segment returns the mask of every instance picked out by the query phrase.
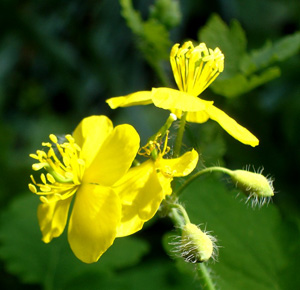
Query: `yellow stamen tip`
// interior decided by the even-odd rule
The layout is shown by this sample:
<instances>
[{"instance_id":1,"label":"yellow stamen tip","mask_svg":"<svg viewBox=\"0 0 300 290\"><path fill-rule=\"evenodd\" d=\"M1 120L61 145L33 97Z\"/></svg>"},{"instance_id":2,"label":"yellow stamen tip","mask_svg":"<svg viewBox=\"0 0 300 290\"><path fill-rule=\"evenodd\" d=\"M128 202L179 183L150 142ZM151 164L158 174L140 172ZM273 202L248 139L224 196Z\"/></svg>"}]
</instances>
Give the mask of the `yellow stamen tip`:
<instances>
[{"instance_id":1,"label":"yellow stamen tip","mask_svg":"<svg viewBox=\"0 0 300 290\"><path fill-rule=\"evenodd\" d=\"M36 163L32 165L32 169L35 171L37 171L45 167L46 165L47 167L47 163Z\"/></svg>"},{"instance_id":2,"label":"yellow stamen tip","mask_svg":"<svg viewBox=\"0 0 300 290\"><path fill-rule=\"evenodd\" d=\"M29 189L31 192L36 194L37 192L37 191L36 187L32 184L30 184L32 183L28 184Z\"/></svg>"},{"instance_id":3,"label":"yellow stamen tip","mask_svg":"<svg viewBox=\"0 0 300 290\"><path fill-rule=\"evenodd\" d=\"M57 144L58 143L58 139L57 138L54 134L50 134L49 137L49 138L53 143Z\"/></svg>"}]
</instances>

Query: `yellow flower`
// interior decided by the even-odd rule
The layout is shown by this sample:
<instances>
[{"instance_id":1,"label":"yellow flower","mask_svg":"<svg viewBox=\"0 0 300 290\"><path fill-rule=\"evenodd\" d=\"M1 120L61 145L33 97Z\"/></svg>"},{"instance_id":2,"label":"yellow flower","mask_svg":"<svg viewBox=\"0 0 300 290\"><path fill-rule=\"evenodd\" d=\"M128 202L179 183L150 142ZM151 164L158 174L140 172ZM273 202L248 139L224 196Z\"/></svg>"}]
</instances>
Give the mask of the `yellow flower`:
<instances>
[{"instance_id":1,"label":"yellow flower","mask_svg":"<svg viewBox=\"0 0 300 290\"><path fill-rule=\"evenodd\" d=\"M117 236L121 237L129 235L138 231L142 228L144 223L153 217L157 211L163 199L172 193L171 183L174 177L186 176L192 172L196 166L198 161L198 153L194 150L187 152L179 158L169 159L162 158L167 151L165 149L161 153L158 142L154 141L150 141L146 146L142 148L144 153L140 154L151 158L138 166L131 168L123 178L115 184L114 188L119 195L122 201L122 211L121 227L118 228Z\"/></svg>"},{"instance_id":2,"label":"yellow flower","mask_svg":"<svg viewBox=\"0 0 300 290\"><path fill-rule=\"evenodd\" d=\"M44 242L48 243L55 237L60 236L66 225L69 210L72 199L75 198L68 226L68 241L73 252L82 262L91 263L97 261L100 257L112 244L117 235L118 228L121 227L122 205L122 200L112 187L126 173L132 164L138 150L140 141L139 136L132 126L125 124L113 128L112 122L106 116L92 116L82 120L75 130L72 136L66 134L64 142L59 142L55 135L50 135L51 142L43 143L47 151L38 150L35 154L30 154L31 157L40 161L32 166L35 171L45 168L48 174L41 173L41 183L37 183L33 177L29 187L32 192L40 196L41 203L38 208L38 219Z\"/></svg>"},{"instance_id":3,"label":"yellow flower","mask_svg":"<svg viewBox=\"0 0 300 290\"><path fill-rule=\"evenodd\" d=\"M190 122L201 123L205 122L209 119L216 121L231 135L242 143L254 146L258 145L259 141L255 136L222 111L213 105L213 101L207 101L197 98L217 77L224 69L224 56L218 47L214 50L206 48L205 43L200 43L198 46L194 47L191 41L187 41L179 48L179 44L175 44L172 49L170 55L170 60L175 80L179 90L167 88L154 88L150 91L142 91L124 96L111 98L106 101L112 109L136 105L145 105L153 103L157 107L169 110L177 115L178 119L182 117L182 112L187 112L186 120Z\"/></svg>"}]
</instances>

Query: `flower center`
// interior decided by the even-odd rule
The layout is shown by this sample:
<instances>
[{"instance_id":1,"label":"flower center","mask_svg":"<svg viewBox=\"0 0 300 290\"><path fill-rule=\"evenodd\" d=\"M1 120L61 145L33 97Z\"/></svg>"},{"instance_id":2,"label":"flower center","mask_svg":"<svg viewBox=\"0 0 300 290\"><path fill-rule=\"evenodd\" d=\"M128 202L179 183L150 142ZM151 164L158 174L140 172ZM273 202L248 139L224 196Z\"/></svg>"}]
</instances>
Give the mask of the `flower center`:
<instances>
[{"instance_id":1,"label":"flower center","mask_svg":"<svg viewBox=\"0 0 300 290\"><path fill-rule=\"evenodd\" d=\"M37 150L35 154L30 154L31 157L39 161L39 162L32 165L33 170L37 171L43 168L47 171L46 176L43 172L40 176L41 183L37 183L32 175L31 176L32 183L29 184L29 189L34 193L40 195L52 195L51 199L64 200L74 194L81 182L84 170L85 164L83 160L80 157L81 148L76 144L74 138L70 135L65 135L66 142L59 144L56 136L52 134L49 137L51 142L46 142L41 144L48 149L47 153L41 150ZM41 200L45 202L49 199L43 196Z\"/></svg>"},{"instance_id":2,"label":"flower center","mask_svg":"<svg viewBox=\"0 0 300 290\"><path fill-rule=\"evenodd\" d=\"M175 80L178 86L179 90L186 92L196 97L208 87L224 69L224 56L219 48L215 48L215 50L209 49L206 47L205 43L200 43L198 46L194 47L191 41L185 42L179 49L179 44L175 44L171 50L170 59L171 64Z\"/></svg>"},{"instance_id":3,"label":"flower center","mask_svg":"<svg viewBox=\"0 0 300 290\"><path fill-rule=\"evenodd\" d=\"M157 135L154 140L150 140L145 146L141 147L138 153L140 155L145 157L149 157L155 161L158 157L162 157L170 151L170 147L168 145L167 147L168 137L169 132L168 129L165 133L166 137L164 142L164 144L162 138L161 134ZM161 151L161 146L163 142L163 144L163 148Z\"/></svg>"}]
</instances>

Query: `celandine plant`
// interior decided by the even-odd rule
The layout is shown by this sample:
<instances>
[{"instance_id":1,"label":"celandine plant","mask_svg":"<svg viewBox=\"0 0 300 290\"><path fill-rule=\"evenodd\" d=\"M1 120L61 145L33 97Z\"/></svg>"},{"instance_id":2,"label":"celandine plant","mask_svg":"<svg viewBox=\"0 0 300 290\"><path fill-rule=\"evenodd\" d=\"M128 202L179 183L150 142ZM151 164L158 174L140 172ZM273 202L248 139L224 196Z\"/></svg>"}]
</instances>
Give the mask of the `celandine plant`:
<instances>
[{"instance_id":1,"label":"celandine plant","mask_svg":"<svg viewBox=\"0 0 300 290\"><path fill-rule=\"evenodd\" d=\"M259 142L256 137L221 110L214 106L212 101L202 100L199 96L217 77L224 69L224 56L219 48L209 49L203 42L194 47L191 41L187 41L181 47L176 43L171 50L170 60L178 90L167 88L154 88L150 91L143 91L124 96L112 98L106 101L112 109L129 106L153 104L157 107L169 110L171 114L159 131L149 138L147 144L140 147L140 137L132 125L124 124L114 128L111 121L106 116L94 116L83 119L72 135L67 135L60 141L54 134L50 135L50 142L42 143L46 150L39 150L30 156L38 161L32 165L34 171L44 170L38 183L32 175L29 189L40 197L41 203L38 208L38 219L44 242L49 243L52 239L61 235L66 225L71 202L74 198L68 228L68 240L71 248L77 258L86 263L95 263L113 243L116 238L128 236L142 229L145 222L151 219L160 208L171 218L175 225L181 232L179 239L175 244L176 250L186 262L195 263L204 288L213 290L214 284L204 264L216 256L216 239L190 221L188 214L179 201L179 196L190 183L203 174L218 171L229 175L234 183L241 189L252 203L262 205L273 196L272 182L261 174L242 170L231 170L221 167L213 167L205 168L192 175L198 161L198 153L194 149L182 153L182 141L186 122L203 123L210 119L219 123L229 134L242 143L256 147ZM168 145L169 129L178 117L180 123L173 146ZM190 175L176 192L172 187L172 180L176 178Z\"/></svg>"}]
</instances>

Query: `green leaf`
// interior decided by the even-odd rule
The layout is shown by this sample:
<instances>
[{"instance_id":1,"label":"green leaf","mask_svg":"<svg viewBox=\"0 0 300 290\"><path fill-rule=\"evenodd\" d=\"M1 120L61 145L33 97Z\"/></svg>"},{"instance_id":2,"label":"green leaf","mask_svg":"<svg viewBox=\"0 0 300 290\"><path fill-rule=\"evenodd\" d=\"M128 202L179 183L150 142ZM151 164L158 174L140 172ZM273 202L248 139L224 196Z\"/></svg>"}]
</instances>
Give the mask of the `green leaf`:
<instances>
[{"instance_id":1,"label":"green leaf","mask_svg":"<svg viewBox=\"0 0 300 290\"><path fill-rule=\"evenodd\" d=\"M279 61L283 61L299 53L300 47L300 32L297 32L292 35L289 35L275 42L273 46L270 41L267 41L265 45L261 48L251 52L251 57L255 64L259 68L263 68L269 65Z\"/></svg>"},{"instance_id":2,"label":"green leaf","mask_svg":"<svg viewBox=\"0 0 300 290\"><path fill-rule=\"evenodd\" d=\"M182 16L180 10L179 1L169 0L156 0L154 5L150 8L150 14L151 18L157 19L161 23L168 28L168 29L176 26L180 24Z\"/></svg>"},{"instance_id":3,"label":"green leaf","mask_svg":"<svg viewBox=\"0 0 300 290\"><path fill-rule=\"evenodd\" d=\"M142 50L147 58L151 60L154 59L158 61L162 59L168 59L169 55L169 51L171 44L169 38L169 34L165 27L155 19L150 19L143 24L143 41L140 43Z\"/></svg>"},{"instance_id":4,"label":"green leaf","mask_svg":"<svg viewBox=\"0 0 300 290\"><path fill-rule=\"evenodd\" d=\"M132 4L132 0L119 0L122 7L122 14L126 20L127 24L131 28L132 32L136 35L137 45L139 49L142 53L144 57L156 73L162 84L167 85L168 81L162 68L162 61L168 59L171 45L170 37L168 29L166 23L160 22L161 18L159 13L152 13L152 17L150 17L147 21L143 21L139 12L135 11ZM159 18L154 18L156 16Z\"/></svg>"},{"instance_id":5,"label":"green leaf","mask_svg":"<svg viewBox=\"0 0 300 290\"><path fill-rule=\"evenodd\" d=\"M7 270L11 273L18 276L22 281L29 283L38 283L42 285L47 289L63 289L77 277L93 275L101 277L109 277L114 276L114 271L133 266L139 262L141 258L149 249L147 243L142 240L131 237L116 239L114 244L100 259L97 263L91 264L84 264L75 257L69 247L65 232L61 237L54 239L50 244L44 244L41 240L41 234L37 222L36 211L39 201L36 196L27 194L16 199L6 211L4 211L1 217L0 238L1 243L0 250L0 256L6 263ZM89 289L97 289L93 283L98 283L98 279L87 281Z\"/></svg>"},{"instance_id":6,"label":"green leaf","mask_svg":"<svg viewBox=\"0 0 300 290\"><path fill-rule=\"evenodd\" d=\"M288 241L282 237L286 236L286 228L276 207L271 205L255 210L241 202L241 197L236 198L236 192L230 191L221 183L215 182L218 175L205 179L199 179L194 183L183 193L181 202L185 204L187 211L192 222L196 224L201 224L201 228L211 232L218 240L217 244L220 248L218 262L208 265L212 268L216 283L220 289L228 289L232 290L237 289L255 289L259 290L276 289L285 289L282 285L286 284L282 275L282 271L296 274L297 269L296 265L289 266L289 259L293 255L287 253L287 249L292 240ZM288 235L293 236L293 244L299 243L299 234L292 228ZM294 283L294 289L298 288Z\"/></svg>"},{"instance_id":7,"label":"green leaf","mask_svg":"<svg viewBox=\"0 0 300 290\"><path fill-rule=\"evenodd\" d=\"M122 8L121 14L125 19L129 28L136 34L141 36L143 29L142 25L143 21L139 12L135 11L132 4L131 0L120 0L120 4Z\"/></svg>"},{"instance_id":8,"label":"green leaf","mask_svg":"<svg viewBox=\"0 0 300 290\"><path fill-rule=\"evenodd\" d=\"M219 47L225 55L225 70L220 74L219 79L227 79L235 75L240 69L240 62L241 58L245 55L246 51L247 42L246 38L245 33L241 26L237 20L232 21L229 28L224 21L218 15L214 14L210 18L207 23L199 32L198 37L201 41L205 42L208 47L212 48Z\"/></svg>"},{"instance_id":9,"label":"green leaf","mask_svg":"<svg viewBox=\"0 0 300 290\"><path fill-rule=\"evenodd\" d=\"M119 271L117 276L111 278L98 276L90 274L89 278L85 276L81 277L78 277L71 282L66 289L78 290L87 289L112 289L116 290L118 289L122 290L126 289L135 290L151 290L156 289L171 290L194 289L195 287L194 279L189 276L184 275L178 272L172 260L156 259L154 261L142 263L139 267L135 267L124 271ZM87 278L98 282L98 284L94 283L96 287L92 288L88 288L86 285Z\"/></svg>"},{"instance_id":10,"label":"green leaf","mask_svg":"<svg viewBox=\"0 0 300 290\"><path fill-rule=\"evenodd\" d=\"M150 18L146 21L142 20L140 13L134 10L131 0L119 0L122 7L122 15L126 20L127 24L131 29L133 33L137 36L138 44L139 47L150 64L155 65L159 60L168 58L170 48L171 44L169 37L169 33L165 26L154 17L155 14L152 14L152 18Z\"/></svg>"},{"instance_id":11,"label":"green leaf","mask_svg":"<svg viewBox=\"0 0 300 290\"><path fill-rule=\"evenodd\" d=\"M219 47L223 52L225 56L225 69L211 86L214 92L227 97L236 97L250 91L259 86L272 80L280 75L280 69L273 65L278 62L286 60L299 52L300 46L300 32L284 37L273 44L269 41L260 49L254 50L249 53L247 51L247 43L244 31L238 21L233 20L229 26L217 15L213 15L202 29L198 32L198 38L212 48Z\"/></svg>"},{"instance_id":12,"label":"green leaf","mask_svg":"<svg viewBox=\"0 0 300 290\"><path fill-rule=\"evenodd\" d=\"M238 73L234 76L228 79L224 79L216 81L216 83L212 84L212 88L215 93L229 97L236 97L243 94L248 92L259 86L272 80L280 75L280 69L277 67L269 67L259 74L253 74L248 77L242 74L243 73Z\"/></svg>"}]
</instances>

